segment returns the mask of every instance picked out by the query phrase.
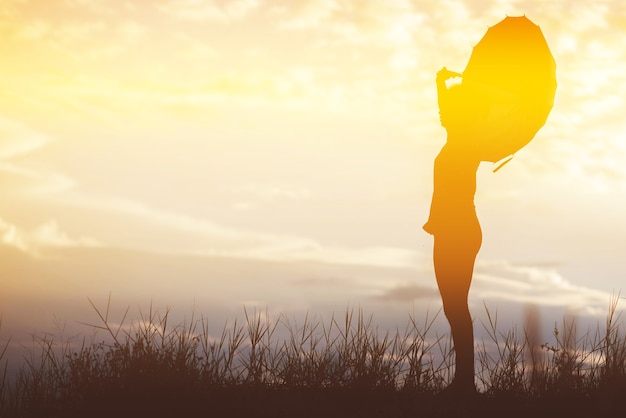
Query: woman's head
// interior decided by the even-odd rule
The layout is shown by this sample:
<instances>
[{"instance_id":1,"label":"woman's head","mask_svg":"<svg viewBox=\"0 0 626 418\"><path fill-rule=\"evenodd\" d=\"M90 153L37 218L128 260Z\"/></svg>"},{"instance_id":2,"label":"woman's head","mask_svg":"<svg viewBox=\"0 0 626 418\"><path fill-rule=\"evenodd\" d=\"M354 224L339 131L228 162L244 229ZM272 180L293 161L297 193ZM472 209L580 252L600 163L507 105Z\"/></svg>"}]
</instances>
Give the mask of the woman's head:
<instances>
[{"instance_id":1,"label":"woman's head","mask_svg":"<svg viewBox=\"0 0 626 418\"><path fill-rule=\"evenodd\" d=\"M449 130L461 130L477 123L485 116L487 107L477 91L466 86L461 83L454 85L447 89L441 102L440 115L441 124Z\"/></svg>"}]
</instances>

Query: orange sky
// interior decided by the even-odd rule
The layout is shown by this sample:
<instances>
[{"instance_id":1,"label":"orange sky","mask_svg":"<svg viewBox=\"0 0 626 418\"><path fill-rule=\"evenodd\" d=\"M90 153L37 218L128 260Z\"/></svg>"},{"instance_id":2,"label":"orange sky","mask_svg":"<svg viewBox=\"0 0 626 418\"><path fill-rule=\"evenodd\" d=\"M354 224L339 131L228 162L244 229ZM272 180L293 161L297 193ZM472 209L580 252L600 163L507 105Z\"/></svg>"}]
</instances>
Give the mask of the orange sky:
<instances>
[{"instance_id":1,"label":"orange sky","mask_svg":"<svg viewBox=\"0 0 626 418\"><path fill-rule=\"evenodd\" d=\"M94 0L3 0L0 4L0 134L0 258L0 311L9 330L49 322L54 315L80 316L88 297L105 299L109 291L123 304L150 301L211 309L269 304L275 311L325 309L359 303L400 312L439 305L430 259L431 238L420 229L427 215L432 185L432 161L445 139L437 114L433 75L443 66L462 71L476 42L504 16L525 14L541 27L556 60L558 86L554 109L538 136L496 175L488 162L480 169L476 202L484 233L471 295L473 306L519 307L529 303L603 317L612 291L620 291L624 276L626 161L624 102L626 94L626 6L620 1L360 1L176 0L103 2Z\"/></svg>"}]
</instances>

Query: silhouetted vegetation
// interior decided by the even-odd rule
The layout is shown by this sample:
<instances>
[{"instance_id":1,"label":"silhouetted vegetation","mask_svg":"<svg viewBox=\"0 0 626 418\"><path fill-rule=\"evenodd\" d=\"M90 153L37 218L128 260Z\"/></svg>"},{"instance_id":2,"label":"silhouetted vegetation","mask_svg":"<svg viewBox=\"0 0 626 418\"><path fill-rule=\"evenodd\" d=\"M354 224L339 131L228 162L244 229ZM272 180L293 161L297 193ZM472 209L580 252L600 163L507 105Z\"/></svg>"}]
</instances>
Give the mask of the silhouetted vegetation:
<instances>
[{"instance_id":1,"label":"silhouetted vegetation","mask_svg":"<svg viewBox=\"0 0 626 418\"><path fill-rule=\"evenodd\" d=\"M433 335L433 316L418 320L411 316L406 326L393 334L379 333L371 317L357 309L324 321L307 317L300 323L285 316L273 321L267 312L244 310L245 321L226 323L220 335L210 335L207 320L201 317L173 326L167 321L171 313L150 310L137 321L114 325L109 319L109 306L104 310L95 309L102 323L91 326L106 332L106 338L79 341L46 335L35 338L36 346L14 381L9 382L4 348L0 347L0 403L0 417L132 416L283 417L357 417L510 416L621 416L626 410L626 337L618 324L617 297L612 301L604 330L577 336L574 322L566 320L561 328L555 327L553 343L538 343L528 329L500 332L496 316L487 312L486 328L489 338L477 350L477 381L482 394L470 399L446 399L437 395L450 381L454 366L448 337Z\"/></svg>"}]
</instances>

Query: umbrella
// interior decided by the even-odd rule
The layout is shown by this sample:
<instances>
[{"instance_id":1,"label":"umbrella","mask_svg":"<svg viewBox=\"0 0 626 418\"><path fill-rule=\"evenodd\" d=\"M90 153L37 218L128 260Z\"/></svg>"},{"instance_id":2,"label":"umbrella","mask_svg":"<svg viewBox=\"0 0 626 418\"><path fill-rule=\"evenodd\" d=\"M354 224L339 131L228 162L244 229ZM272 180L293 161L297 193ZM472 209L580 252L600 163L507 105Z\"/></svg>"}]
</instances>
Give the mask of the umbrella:
<instances>
[{"instance_id":1,"label":"umbrella","mask_svg":"<svg viewBox=\"0 0 626 418\"><path fill-rule=\"evenodd\" d=\"M463 85L476 92L476 99L488 109L485 115L478 123L475 140L482 160L495 162L513 154L530 142L540 128L544 125L553 105L556 88L556 64L545 39L539 27L524 16L508 17L490 28L474 48L463 74Z\"/></svg>"}]
</instances>

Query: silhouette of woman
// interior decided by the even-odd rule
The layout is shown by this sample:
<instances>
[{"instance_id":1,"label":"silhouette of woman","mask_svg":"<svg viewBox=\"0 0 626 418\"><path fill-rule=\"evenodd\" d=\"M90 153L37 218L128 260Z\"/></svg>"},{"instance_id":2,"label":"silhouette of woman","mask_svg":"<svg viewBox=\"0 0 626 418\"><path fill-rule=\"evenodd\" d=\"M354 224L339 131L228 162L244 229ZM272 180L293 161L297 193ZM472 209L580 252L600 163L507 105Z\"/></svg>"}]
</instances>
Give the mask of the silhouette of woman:
<instances>
[{"instance_id":1,"label":"silhouette of woman","mask_svg":"<svg viewBox=\"0 0 626 418\"><path fill-rule=\"evenodd\" d=\"M450 325L456 360L454 380L446 390L447 393L469 394L477 392L474 381L474 347L473 326L468 305L468 296L476 257L482 242L482 233L475 209L474 198L476 187L476 174L480 161L472 144L474 122L481 117L482 111L479 98L461 83L448 89L445 83L449 78L461 76L444 68L437 73L436 78L441 125L447 129L447 141L434 161L434 188L428 221L422 228L434 236L433 260L436 279L442 299L444 312Z\"/></svg>"}]
</instances>

